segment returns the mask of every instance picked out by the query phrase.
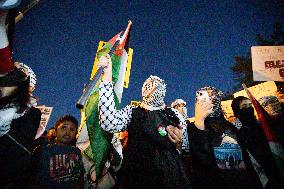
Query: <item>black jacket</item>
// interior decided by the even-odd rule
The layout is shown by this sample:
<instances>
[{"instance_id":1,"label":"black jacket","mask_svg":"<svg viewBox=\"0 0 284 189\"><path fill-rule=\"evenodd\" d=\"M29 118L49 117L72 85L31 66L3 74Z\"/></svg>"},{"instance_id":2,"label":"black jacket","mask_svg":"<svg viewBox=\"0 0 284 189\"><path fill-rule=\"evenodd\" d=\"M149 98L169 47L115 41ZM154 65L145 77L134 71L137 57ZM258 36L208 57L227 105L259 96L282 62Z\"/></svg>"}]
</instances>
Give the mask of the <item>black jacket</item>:
<instances>
[{"instance_id":1,"label":"black jacket","mask_svg":"<svg viewBox=\"0 0 284 189\"><path fill-rule=\"evenodd\" d=\"M192 156L192 183L193 189L220 189L224 188L229 189L260 188L260 184L251 164L247 151L240 142L237 135L237 131L223 116L216 118L209 118L205 120L205 130L200 130L192 123L188 125L188 131ZM222 139L224 135L234 139L240 146L233 144L222 144ZM217 158L218 152L223 150L222 146L227 151L225 154L219 153L219 158ZM240 153L240 155L236 154L230 155L230 150L234 150ZM230 149L226 149L229 145L234 146Z\"/></svg>"},{"instance_id":2,"label":"black jacket","mask_svg":"<svg viewBox=\"0 0 284 189\"><path fill-rule=\"evenodd\" d=\"M3 186L11 185L12 183L12 188L22 188L27 187L27 182L30 178L31 170L31 155L6 135L5 135L0 138L0 188L3 188ZM39 109L33 107L28 110L26 114L19 118L12 121L10 131L7 133L31 152L33 151L34 144L34 138L38 129L41 117L41 113Z\"/></svg>"}]
</instances>

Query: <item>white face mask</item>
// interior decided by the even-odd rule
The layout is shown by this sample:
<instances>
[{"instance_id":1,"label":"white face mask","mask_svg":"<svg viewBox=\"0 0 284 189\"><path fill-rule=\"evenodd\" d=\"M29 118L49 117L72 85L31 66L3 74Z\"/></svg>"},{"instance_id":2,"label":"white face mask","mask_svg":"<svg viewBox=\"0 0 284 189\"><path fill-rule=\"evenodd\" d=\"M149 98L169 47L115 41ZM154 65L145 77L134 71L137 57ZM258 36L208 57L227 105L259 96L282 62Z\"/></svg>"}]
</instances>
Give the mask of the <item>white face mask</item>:
<instances>
[{"instance_id":1,"label":"white face mask","mask_svg":"<svg viewBox=\"0 0 284 189\"><path fill-rule=\"evenodd\" d=\"M183 115L186 119L187 117L187 108L185 107L182 108L183 114Z\"/></svg>"}]
</instances>

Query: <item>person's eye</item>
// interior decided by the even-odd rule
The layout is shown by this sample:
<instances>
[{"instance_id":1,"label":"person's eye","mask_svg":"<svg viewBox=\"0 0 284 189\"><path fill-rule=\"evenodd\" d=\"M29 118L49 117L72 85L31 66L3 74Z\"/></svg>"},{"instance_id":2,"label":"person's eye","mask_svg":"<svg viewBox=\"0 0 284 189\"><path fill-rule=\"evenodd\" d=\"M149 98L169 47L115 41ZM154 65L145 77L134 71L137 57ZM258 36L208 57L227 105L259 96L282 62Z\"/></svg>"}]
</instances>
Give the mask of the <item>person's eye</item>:
<instances>
[{"instance_id":1,"label":"person's eye","mask_svg":"<svg viewBox=\"0 0 284 189\"><path fill-rule=\"evenodd\" d=\"M67 128L66 124L65 126L64 124L61 128L63 129L61 130L66 130Z\"/></svg>"}]
</instances>

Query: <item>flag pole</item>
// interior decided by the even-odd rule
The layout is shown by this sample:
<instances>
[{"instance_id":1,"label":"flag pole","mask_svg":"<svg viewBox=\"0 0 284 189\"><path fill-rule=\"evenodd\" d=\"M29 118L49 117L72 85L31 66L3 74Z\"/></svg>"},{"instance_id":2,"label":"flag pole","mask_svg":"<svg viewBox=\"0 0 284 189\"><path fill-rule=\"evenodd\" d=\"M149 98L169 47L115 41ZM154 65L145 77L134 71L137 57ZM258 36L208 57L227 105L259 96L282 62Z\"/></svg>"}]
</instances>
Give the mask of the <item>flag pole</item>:
<instances>
[{"instance_id":1,"label":"flag pole","mask_svg":"<svg viewBox=\"0 0 284 189\"><path fill-rule=\"evenodd\" d=\"M85 91L77 102L76 104L76 108L81 109L83 109L84 105L86 104L87 100L94 88L97 82L101 76L103 72L104 68L105 67L100 67L97 72L93 79L89 84L86 89L86 91ZM126 29L117 39L115 43L111 49L109 53L110 56L112 56L112 55L116 49L118 45L122 43L124 40L132 24L132 22L130 21L128 21L128 25Z\"/></svg>"}]
</instances>

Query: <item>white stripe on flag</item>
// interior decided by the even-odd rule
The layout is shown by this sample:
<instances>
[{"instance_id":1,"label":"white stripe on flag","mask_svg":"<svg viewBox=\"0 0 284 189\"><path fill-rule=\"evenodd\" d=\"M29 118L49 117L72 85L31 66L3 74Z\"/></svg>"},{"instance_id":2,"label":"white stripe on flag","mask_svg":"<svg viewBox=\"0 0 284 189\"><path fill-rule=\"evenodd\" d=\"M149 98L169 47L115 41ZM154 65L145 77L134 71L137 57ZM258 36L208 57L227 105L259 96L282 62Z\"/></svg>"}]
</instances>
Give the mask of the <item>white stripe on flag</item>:
<instances>
[{"instance_id":1,"label":"white stripe on flag","mask_svg":"<svg viewBox=\"0 0 284 189\"><path fill-rule=\"evenodd\" d=\"M123 51L122 57L121 55L120 68L119 73L118 80L115 86L114 85L114 90L118 98L120 104L121 102L122 97L124 82L125 76L127 63L128 55L125 49Z\"/></svg>"}]
</instances>

